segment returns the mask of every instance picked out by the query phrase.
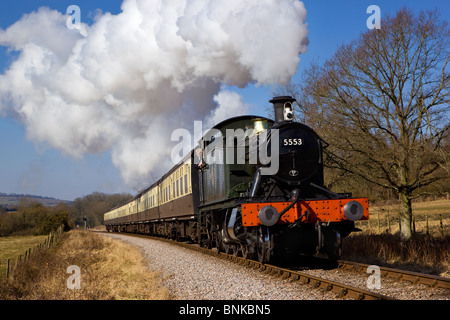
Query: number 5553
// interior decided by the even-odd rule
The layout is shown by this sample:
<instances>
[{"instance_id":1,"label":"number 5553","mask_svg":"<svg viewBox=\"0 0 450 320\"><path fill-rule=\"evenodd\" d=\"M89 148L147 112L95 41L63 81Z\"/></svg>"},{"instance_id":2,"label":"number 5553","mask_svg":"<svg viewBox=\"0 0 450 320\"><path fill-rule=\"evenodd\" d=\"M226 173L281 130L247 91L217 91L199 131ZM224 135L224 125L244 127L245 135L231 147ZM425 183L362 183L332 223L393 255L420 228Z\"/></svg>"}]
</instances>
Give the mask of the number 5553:
<instances>
[{"instance_id":1,"label":"number 5553","mask_svg":"<svg viewBox=\"0 0 450 320\"><path fill-rule=\"evenodd\" d=\"M300 138L286 138L284 139L283 140L283 146L300 145L302 145L302 139Z\"/></svg>"}]
</instances>

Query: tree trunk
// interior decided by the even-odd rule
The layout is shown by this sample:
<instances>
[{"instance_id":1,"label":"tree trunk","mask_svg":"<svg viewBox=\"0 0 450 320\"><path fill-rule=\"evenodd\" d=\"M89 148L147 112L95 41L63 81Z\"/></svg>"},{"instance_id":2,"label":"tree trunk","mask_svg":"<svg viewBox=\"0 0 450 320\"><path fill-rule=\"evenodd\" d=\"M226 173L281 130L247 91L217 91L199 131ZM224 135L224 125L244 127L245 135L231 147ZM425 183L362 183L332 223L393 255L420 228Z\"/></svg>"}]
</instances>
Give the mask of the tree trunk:
<instances>
[{"instance_id":1,"label":"tree trunk","mask_svg":"<svg viewBox=\"0 0 450 320\"><path fill-rule=\"evenodd\" d=\"M411 238L412 236L412 211L411 198L407 191L403 193L400 193L401 206L400 219L400 226L401 228L400 233L401 237L403 240L407 240Z\"/></svg>"}]
</instances>

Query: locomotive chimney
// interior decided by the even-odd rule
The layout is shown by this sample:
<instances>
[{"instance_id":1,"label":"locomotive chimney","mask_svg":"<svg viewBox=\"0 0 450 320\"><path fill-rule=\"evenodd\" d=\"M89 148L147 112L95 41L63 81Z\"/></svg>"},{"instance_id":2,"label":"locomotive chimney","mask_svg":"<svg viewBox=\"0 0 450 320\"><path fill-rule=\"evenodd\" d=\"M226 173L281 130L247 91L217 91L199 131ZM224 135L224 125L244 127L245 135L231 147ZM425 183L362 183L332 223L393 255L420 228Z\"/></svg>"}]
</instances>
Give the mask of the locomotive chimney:
<instances>
[{"instance_id":1,"label":"locomotive chimney","mask_svg":"<svg viewBox=\"0 0 450 320\"><path fill-rule=\"evenodd\" d=\"M293 117L293 107L292 103L296 100L290 96L277 96L268 102L273 103L275 114L275 123L278 123L286 121L292 121Z\"/></svg>"}]
</instances>

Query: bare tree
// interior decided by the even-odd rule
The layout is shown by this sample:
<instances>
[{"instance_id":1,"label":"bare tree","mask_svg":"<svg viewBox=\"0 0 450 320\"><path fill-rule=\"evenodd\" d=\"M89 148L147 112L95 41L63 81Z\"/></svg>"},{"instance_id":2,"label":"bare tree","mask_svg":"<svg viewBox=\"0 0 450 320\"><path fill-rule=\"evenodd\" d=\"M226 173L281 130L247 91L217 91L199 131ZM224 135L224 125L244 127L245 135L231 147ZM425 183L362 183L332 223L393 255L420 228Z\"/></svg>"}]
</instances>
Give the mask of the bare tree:
<instances>
[{"instance_id":1,"label":"bare tree","mask_svg":"<svg viewBox=\"0 0 450 320\"><path fill-rule=\"evenodd\" d=\"M321 136L331 144L326 152L329 166L356 175L376 185L393 190L398 193L402 204L401 217L401 235L405 240L412 236L411 224L412 218L411 200L417 195L419 189L443 178L449 178L448 149L443 146L450 133L449 108L450 94L450 75L449 70L450 50L448 22L442 20L438 11L421 12L416 16L410 9L402 8L394 17L384 16L381 29L368 30L348 45L341 46L333 56L321 66L316 63L308 69L301 84L283 89L296 96L304 120L320 130Z\"/></svg>"}]
</instances>

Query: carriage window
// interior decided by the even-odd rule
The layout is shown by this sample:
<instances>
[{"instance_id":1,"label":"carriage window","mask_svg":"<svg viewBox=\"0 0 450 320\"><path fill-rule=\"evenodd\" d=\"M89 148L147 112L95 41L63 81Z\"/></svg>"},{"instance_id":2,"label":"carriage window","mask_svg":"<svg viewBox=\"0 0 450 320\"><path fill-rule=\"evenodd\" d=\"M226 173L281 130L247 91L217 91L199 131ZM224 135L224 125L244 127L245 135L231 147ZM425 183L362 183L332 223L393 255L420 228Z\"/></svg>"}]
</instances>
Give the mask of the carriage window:
<instances>
[{"instance_id":1,"label":"carriage window","mask_svg":"<svg viewBox=\"0 0 450 320\"><path fill-rule=\"evenodd\" d=\"M183 177L180 177L180 194L183 195Z\"/></svg>"},{"instance_id":2,"label":"carriage window","mask_svg":"<svg viewBox=\"0 0 450 320\"><path fill-rule=\"evenodd\" d=\"M184 188L185 186L185 193L188 193L188 184L187 173L184 178L185 183Z\"/></svg>"}]
</instances>

